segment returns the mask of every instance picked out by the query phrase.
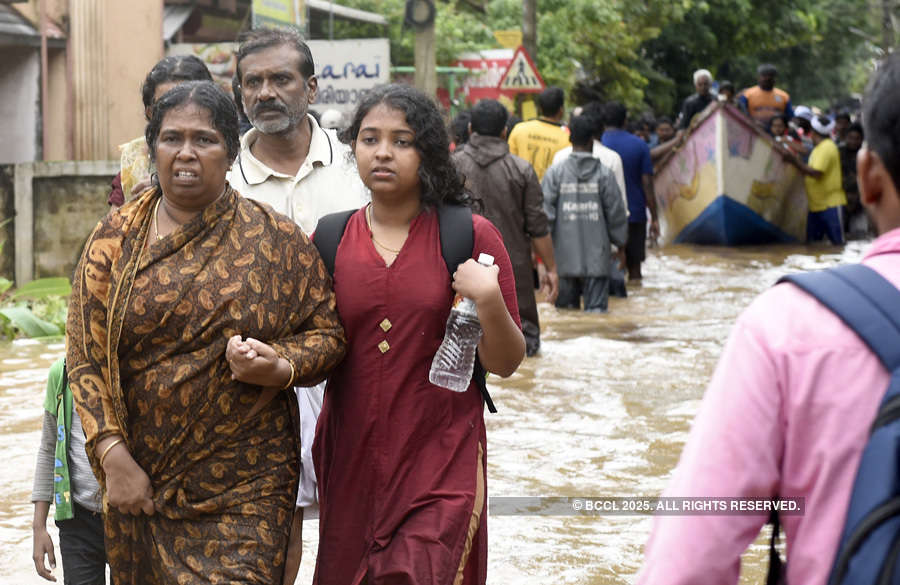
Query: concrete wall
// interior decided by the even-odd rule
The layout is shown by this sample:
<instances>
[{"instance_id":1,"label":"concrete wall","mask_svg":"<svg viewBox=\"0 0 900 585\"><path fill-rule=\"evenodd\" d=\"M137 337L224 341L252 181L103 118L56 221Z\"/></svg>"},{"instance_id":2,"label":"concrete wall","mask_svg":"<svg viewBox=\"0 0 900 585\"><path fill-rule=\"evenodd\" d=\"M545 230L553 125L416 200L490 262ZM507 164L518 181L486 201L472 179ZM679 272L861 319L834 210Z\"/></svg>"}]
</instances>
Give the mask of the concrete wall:
<instances>
[{"instance_id":1,"label":"concrete wall","mask_svg":"<svg viewBox=\"0 0 900 585\"><path fill-rule=\"evenodd\" d=\"M9 200L14 201L14 248L4 246L0 263L0 276L13 277L8 267L13 265L16 284L20 286L32 279L51 276L71 276L82 244L96 224L109 211L106 201L110 188L110 181L119 169L118 161L68 161L0 165L0 205ZM0 227L0 238L4 238L4 230ZM13 241L7 231L7 241ZM12 208L7 217L13 214Z\"/></svg>"},{"instance_id":2,"label":"concrete wall","mask_svg":"<svg viewBox=\"0 0 900 585\"><path fill-rule=\"evenodd\" d=\"M40 103L40 52L34 48L6 46L2 49L3 56L0 60L0 96L4 96L0 103L0 163L12 163L32 161L37 158L40 132L40 127L38 123Z\"/></svg>"},{"instance_id":3,"label":"concrete wall","mask_svg":"<svg viewBox=\"0 0 900 585\"><path fill-rule=\"evenodd\" d=\"M14 223L11 221L0 226L0 243L2 243L2 253L0 253L0 276L12 280L14 276L14 258L15 250ZM14 216L14 165L0 165L0 223Z\"/></svg>"}]
</instances>

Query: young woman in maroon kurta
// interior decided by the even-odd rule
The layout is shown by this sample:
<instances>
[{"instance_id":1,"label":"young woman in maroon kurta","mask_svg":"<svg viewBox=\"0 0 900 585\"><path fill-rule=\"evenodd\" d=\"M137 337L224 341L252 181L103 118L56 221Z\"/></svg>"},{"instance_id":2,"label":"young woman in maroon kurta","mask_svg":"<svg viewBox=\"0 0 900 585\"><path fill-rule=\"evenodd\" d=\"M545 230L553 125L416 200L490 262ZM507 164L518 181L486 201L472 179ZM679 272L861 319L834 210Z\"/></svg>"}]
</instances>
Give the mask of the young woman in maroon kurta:
<instances>
[{"instance_id":1,"label":"young woman in maroon kurta","mask_svg":"<svg viewBox=\"0 0 900 585\"><path fill-rule=\"evenodd\" d=\"M483 252L494 255L495 267L485 267L470 259L451 277L442 258L436 208L463 200L462 183L449 160L448 139L438 110L424 94L405 86L388 86L366 96L348 132L362 179L372 191L372 203L351 216L336 254L334 284L339 310L350 343L346 359L329 380L313 450L320 491L320 538L315 583L322 585L373 583L432 585L485 583L487 554L486 511L486 444L482 397L474 384L461 394L428 383L430 363L440 344L455 291L475 301L484 332L478 352L487 371L510 376L524 356L524 339L519 328L514 277L499 231L483 217L473 215L474 257Z\"/></svg>"}]
</instances>

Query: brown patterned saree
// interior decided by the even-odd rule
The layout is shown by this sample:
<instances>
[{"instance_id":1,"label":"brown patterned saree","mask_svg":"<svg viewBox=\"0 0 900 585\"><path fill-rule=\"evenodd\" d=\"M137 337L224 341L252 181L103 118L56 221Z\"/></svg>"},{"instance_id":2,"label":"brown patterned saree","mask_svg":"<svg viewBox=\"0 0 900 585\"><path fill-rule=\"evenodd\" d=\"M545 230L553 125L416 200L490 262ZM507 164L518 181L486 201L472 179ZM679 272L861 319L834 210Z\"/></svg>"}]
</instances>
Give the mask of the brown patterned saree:
<instances>
[{"instance_id":1,"label":"brown patterned saree","mask_svg":"<svg viewBox=\"0 0 900 585\"><path fill-rule=\"evenodd\" d=\"M88 241L75 276L69 312L67 361L70 382L88 440L87 450L96 474L105 483L94 449L97 440L121 432L134 459L151 478L156 515L131 517L109 507L105 518L108 556L113 580L116 584L280 583L298 479L299 467L295 393L265 388L234 381L224 355L228 338L236 334L265 341L294 366L294 385L313 385L344 356L345 338L336 313L330 279L314 247L292 221L228 188L226 193L194 219L158 241L150 232L151 214L159 196L154 190L103 219Z\"/></svg>"}]
</instances>

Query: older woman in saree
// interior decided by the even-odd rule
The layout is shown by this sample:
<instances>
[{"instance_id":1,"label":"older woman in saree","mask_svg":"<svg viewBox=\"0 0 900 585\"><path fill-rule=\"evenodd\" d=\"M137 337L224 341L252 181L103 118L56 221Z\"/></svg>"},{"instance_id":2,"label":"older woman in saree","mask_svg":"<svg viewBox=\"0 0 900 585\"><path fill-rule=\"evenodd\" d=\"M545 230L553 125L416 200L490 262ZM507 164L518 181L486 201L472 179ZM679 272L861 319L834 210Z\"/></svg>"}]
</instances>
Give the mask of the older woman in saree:
<instances>
[{"instance_id":1,"label":"older woman in saree","mask_svg":"<svg viewBox=\"0 0 900 585\"><path fill-rule=\"evenodd\" d=\"M171 89L156 104L145 135L158 170L158 185L103 219L91 235L76 272L69 313L67 359L70 382L87 438L87 453L109 501L105 529L112 579L117 584L280 583L299 474L295 386L316 384L343 356L346 346L327 272L314 248L293 221L237 194L225 181L225 172L238 154L238 115L232 101L211 82L190 82Z\"/></svg>"}]
</instances>

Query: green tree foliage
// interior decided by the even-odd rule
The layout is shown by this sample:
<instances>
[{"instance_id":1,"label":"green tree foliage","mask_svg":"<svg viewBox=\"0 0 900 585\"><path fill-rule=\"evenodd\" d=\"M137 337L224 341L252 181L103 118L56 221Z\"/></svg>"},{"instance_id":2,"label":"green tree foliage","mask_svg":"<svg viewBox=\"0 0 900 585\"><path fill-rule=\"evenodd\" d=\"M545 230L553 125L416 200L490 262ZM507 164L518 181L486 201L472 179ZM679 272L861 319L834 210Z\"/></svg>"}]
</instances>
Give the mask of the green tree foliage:
<instances>
[{"instance_id":1,"label":"green tree foliage","mask_svg":"<svg viewBox=\"0 0 900 585\"><path fill-rule=\"evenodd\" d=\"M873 38L871 12L865 0L795 0L791 2L780 0L707 0L694 3L681 19L663 28L660 35L644 43L644 54L651 67L668 81L647 94L647 101L658 112L673 113L684 98L693 92L692 72L699 68L709 69L718 80L729 79L739 89L756 84L756 66L763 62L773 63L779 70L777 85L791 93L793 103L817 103L823 106L846 95L857 68L866 63L872 49L866 38Z\"/></svg>"},{"instance_id":2,"label":"green tree foliage","mask_svg":"<svg viewBox=\"0 0 900 585\"><path fill-rule=\"evenodd\" d=\"M538 0L538 68L546 83L565 88L572 104L594 99L620 99L634 111L649 108L661 114L674 114L683 99L693 92L691 73L698 68L708 68L717 79L730 79L739 89L756 83L756 65L769 61L779 68L778 85L791 92L794 102L824 105L845 95L850 87L858 90L880 38L881 3L873 0L646 0ZM488 0L485 14L474 10L463 0L441 0L437 2L436 35L438 64L450 64L461 52L498 47L491 33L495 30L522 28L522 0ZM413 65L414 31L403 24L405 0L341 0L341 4L382 14L388 19L392 61L396 65ZM382 35L382 27L335 21L335 39Z\"/></svg>"},{"instance_id":3,"label":"green tree foliage","mask_svg":"<svg viewBox=\"0 0 900 585\"><path fill-rule=\"evenodd\" d=\"M440 2L437 7L437 14L435 23L436 51L438 64L448 64L454 61L460 53L495 47L496 43L492 33L494 29L488 22L484 15L472 10L464 3L459 4ZM410 66L414 65L414 30L404 25L405 0L343 0L339 3L347 6L381 14L388 20L388 35L390 40L391 60L393 65ZM336 20L334 26L334 38L362 38L382 35L381 27L368 24ZM521 19L521 3L519 9L519 27Z\"/></svg>"}]
</instances>

